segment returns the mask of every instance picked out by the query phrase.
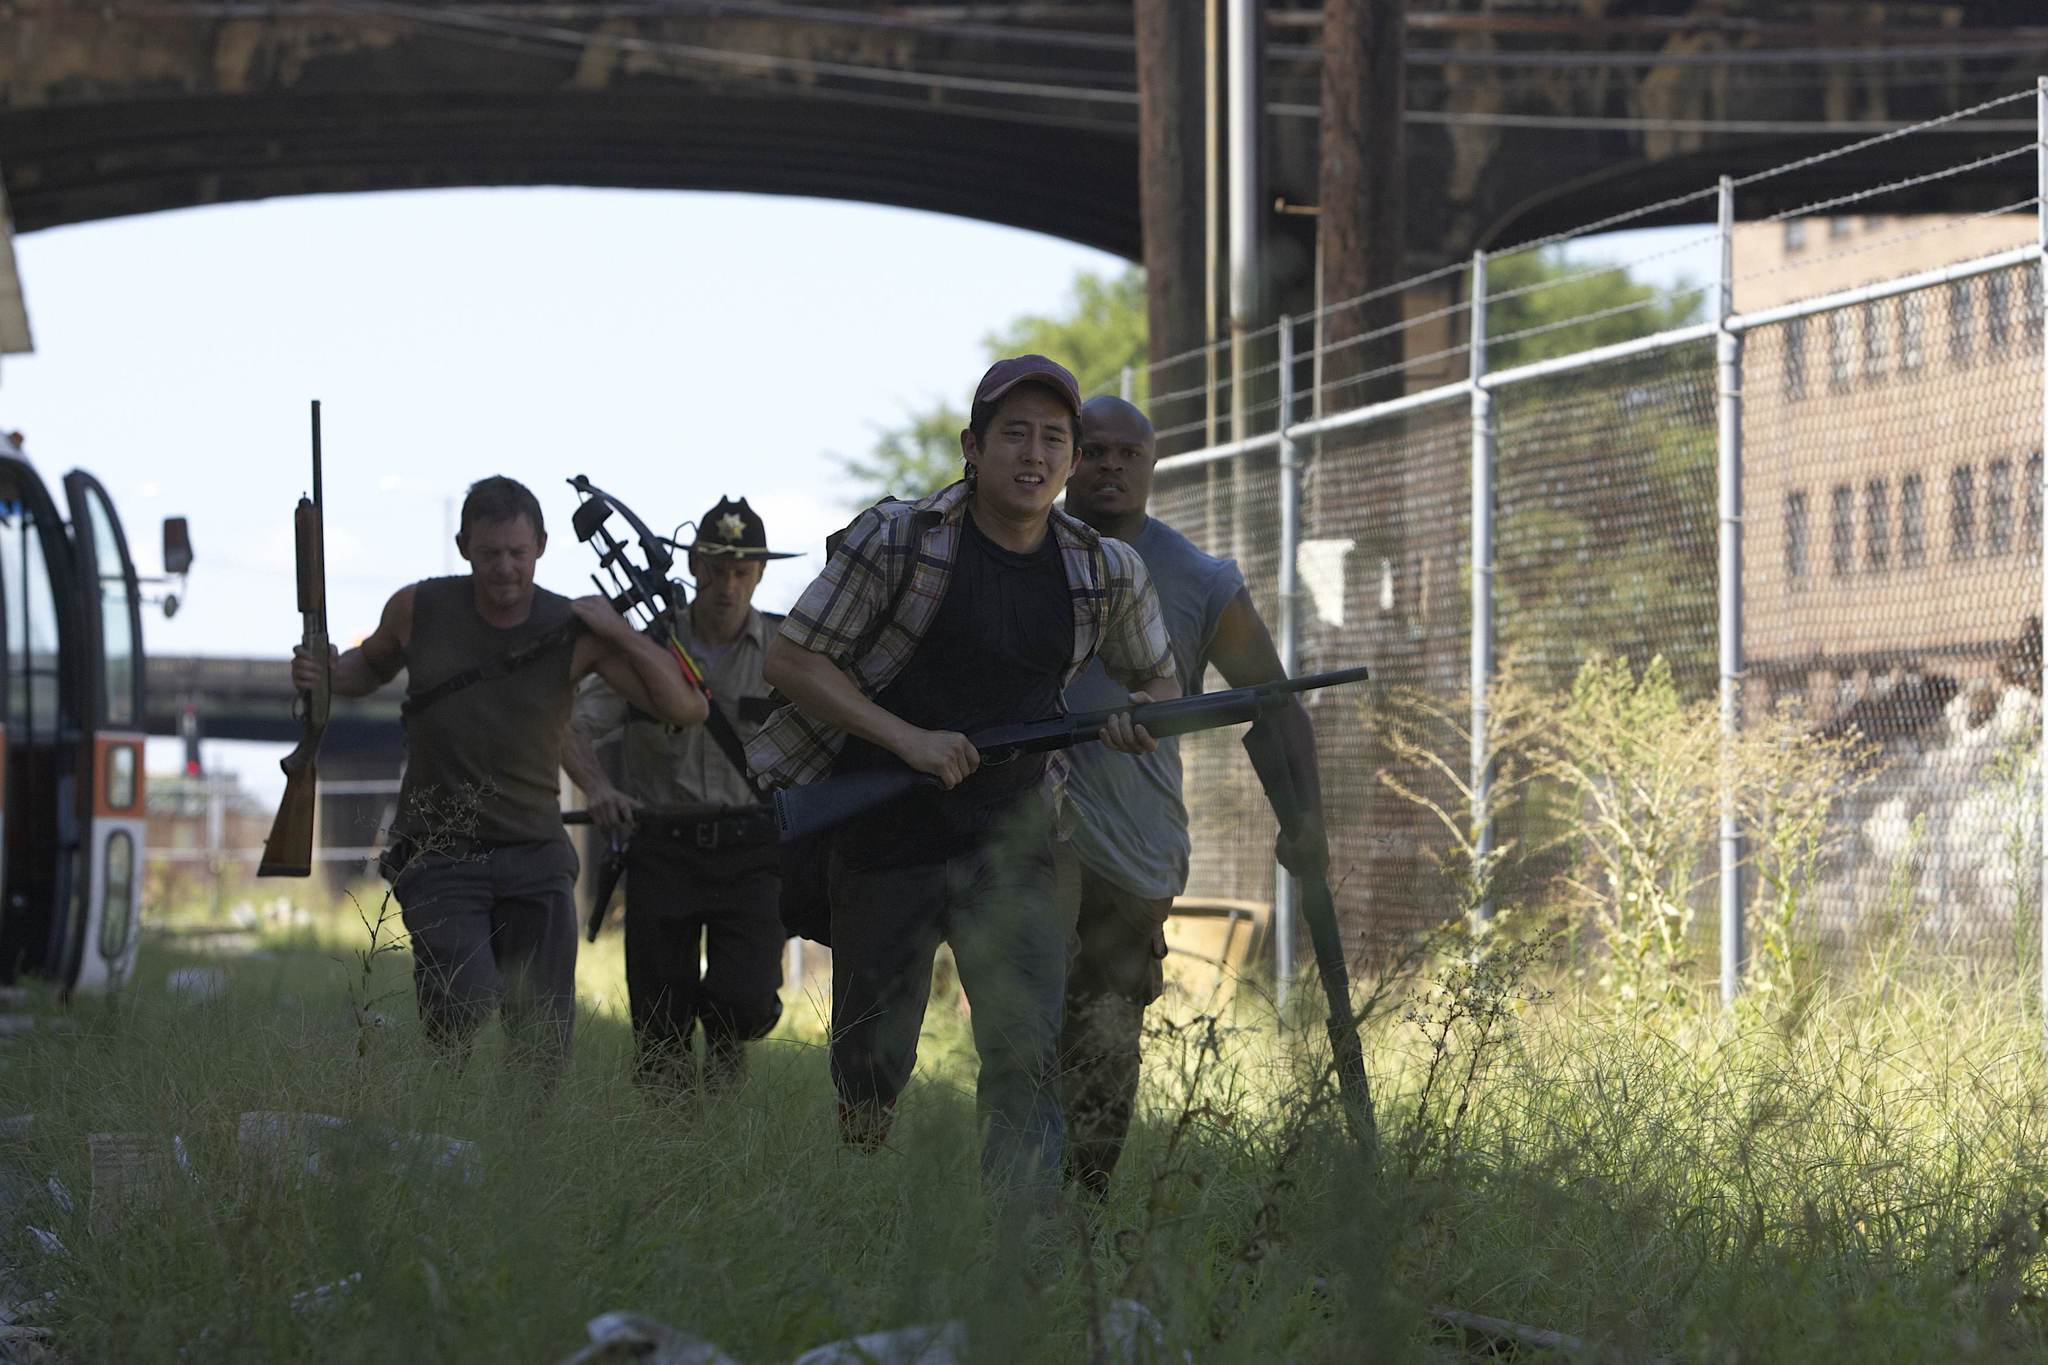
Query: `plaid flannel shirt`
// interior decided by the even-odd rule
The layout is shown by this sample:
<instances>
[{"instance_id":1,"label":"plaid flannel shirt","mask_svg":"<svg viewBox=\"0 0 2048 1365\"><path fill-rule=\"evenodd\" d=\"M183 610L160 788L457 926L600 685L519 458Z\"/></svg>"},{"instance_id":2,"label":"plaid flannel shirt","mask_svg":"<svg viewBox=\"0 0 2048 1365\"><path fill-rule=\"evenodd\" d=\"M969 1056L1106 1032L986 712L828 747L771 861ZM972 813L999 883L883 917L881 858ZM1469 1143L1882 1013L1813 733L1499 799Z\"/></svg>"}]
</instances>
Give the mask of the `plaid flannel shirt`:
<instances>
[{"instance_id":1,"label":"plaid flannel shirt","mask_svg":"<svg viewBox=\"0 0 2048 1365\"><path fill-rule=\"evenodd\" d=\"M969 498L962 480L916 503L885 503L869 509L851 525L842 545L788 613L779 633L804 649L831 656L870 699L899 675L930 628L950 582ZM1113 675L1140 679L1171 676L1173 665L1161 610L1144 564L1136 551L1054 508L1050 523L1070 590L1075 635L1062 690L1098 652ZM775 714L748 745L749 766L766 786L779 787L804 784L826 775L846 736L790 704ZM888 623L873 629L903 582L906 562L911 576ZM1064 783L1065 763L1055 752L1048 775L1055 793ZM853 658L870 635L873 643Z\"/></svg>"}]
</instances>

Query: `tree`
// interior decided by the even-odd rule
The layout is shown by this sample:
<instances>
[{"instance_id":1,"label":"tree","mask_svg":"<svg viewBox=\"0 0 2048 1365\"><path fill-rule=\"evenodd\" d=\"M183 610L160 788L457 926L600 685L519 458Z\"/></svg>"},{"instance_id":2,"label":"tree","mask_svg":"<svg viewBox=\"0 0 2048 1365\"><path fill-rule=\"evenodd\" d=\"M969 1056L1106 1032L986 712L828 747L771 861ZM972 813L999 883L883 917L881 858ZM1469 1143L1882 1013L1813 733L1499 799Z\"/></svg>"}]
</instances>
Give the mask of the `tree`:
<instances>
[{"instance_id":1,"label":"tree","mask_svg":"<svg viewBox=\"0 0 2048 1365\"><path fill-rule=\"evenodd\" d=\"M1488 366L1495 370L1645 336L1697 321L1704 298L1703 291L1683 282L1669 292L1631 278L1625 266L1597 260L1569 260L1560 249L1552 248L1490 258L1487 263ZM1545 327L1553 329L1526 336L1514 335ZM1590 320L1570 326L1562 325L1581 317Z\"/></svg>"},{"instance_id":2,"label":"tree","mask_svg":"<svg viewBox=\"0 0 2048 1365\"><path fill-rule=\"evenodd\" d=\"M863 508L887 494L914 499L938 490L961 476L962 462L959 434L968 422L965 414L943 402L924 412L910 415L902 426L879 430L875 444L866 457L836 457L861 491L849 503Z\"/></svg>"},{"instance_id":3,"label":"tree","mask_svg":"<svg viewBox=\"0 0 2048 1365\"><path fill-rule=\"evenodd\" d=\"M1058 360L1073 372L1084 396L1119 393L1124 368L1132 370L1136 402L1144 399L1147 355L1146 288L1143 272L1133 266L1112 279L1084 271L1075 278L1068 312L1054 316L1028 315L1014 320L1007 328L983 340L991 360L1010 355L1038 353Z\"/></svg>"},{"instance_id":4,"label":"tree","mask_svg":"<svg viewBox=\"0 0 2048 1365\"><path fill-rule=\"evenodd\" d=\"M1146 297L1143 273L1133 266L1113 278L1082 271L1074 280L1068 308L1058 314L1021 316L983 339L988 359L1034 352L1058 360L1074 373L1084 395L1118 392L1124 368L1133 369L1138 399L1143 400L1146 351ZM836 457L857 488L850 505L862 508L884 495L919 498L959 478L961 470L959 434L968 422L965 413L951 404L939 402L926 409L909 413L900 425L881 429L866 457Z\"/></svg>"}]
</instances>

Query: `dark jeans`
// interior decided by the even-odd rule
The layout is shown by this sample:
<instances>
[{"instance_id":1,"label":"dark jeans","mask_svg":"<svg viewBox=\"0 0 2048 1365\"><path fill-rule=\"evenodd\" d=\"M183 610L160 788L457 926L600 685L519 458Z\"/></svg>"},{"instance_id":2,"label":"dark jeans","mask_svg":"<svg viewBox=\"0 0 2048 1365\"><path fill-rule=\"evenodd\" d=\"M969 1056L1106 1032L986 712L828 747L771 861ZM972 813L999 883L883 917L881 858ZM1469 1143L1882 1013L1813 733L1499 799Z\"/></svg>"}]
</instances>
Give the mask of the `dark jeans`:
<instances>
[{"instance_id":1,"label":"dark jeans","mask_svg":"<svg viewBox=\"0 0 2048 1365\"><path fill-rule=\"evenodd\" d=\"M573 892L579 861L567 840L501 845L460 859L439 853L420 854L392 882L412 944L418 1010L429 1040L454 1057L465 1058L475 1035L494 1009L501 1009L512 1053L554 1077L566 1064L572 1040L577 929Z\"/></svg>"},{"instance_id":2,"label":"dark jeans","mask_svg":"<svg viewBox=\"0 0 2048 1365\"><path fill-rule=\"evenodd\" d=\"M1066 1176L1100 1197L1105 1194L1128 1134L1140 1075L1140 1040L1144 1009L1163 993L1164 925L1171 911L1172 898L1150 899L1134 895L1085 867L1065 844L1060 849L1060 889L1064 921L1074 926L1073 955L1069 966L1061 1042L1063 1099L1070 1131L1065 1163Z\"/></svg>"},{"instance_id":3,"label":"dark jeans","mask_svg":"<svg viewBox=\"0 0 2048 1365\"><path fill-rule=\"evenodd\" d=\"M627 856L625 939L626 975L636 1046L636 1072L644 1079L665 1083L688 1082L693 1066L696 1028L702 1024L711 1064L739 1044L766 1036L780 1018L781 963L785 937L780 918L778 865L773 846L706 850L644 830L635 835Z\"/></svg>"},{"instance_id":4,"label":"dark jeans","mask_svg":"<svg viewBox=\"0 0 2048 1365\"><path fill-rule=\"evenodd\" d=\"M985 1131L982 1162L984 1186L994 1193L1057 1194L1063 1138L1057 1083L1058 1040L1066 962L1066 930L1056 903L1051 827L1043 799L1035 790L988 816L986 833L942 861L865 868L843 836L834 847L830 874L833 946L831 1072L853 1137L891 1108L912 1074L937 946L950 943L972 1011L972 1030L980 1062L976 1103Z\"/></svg>"}]
</instances>

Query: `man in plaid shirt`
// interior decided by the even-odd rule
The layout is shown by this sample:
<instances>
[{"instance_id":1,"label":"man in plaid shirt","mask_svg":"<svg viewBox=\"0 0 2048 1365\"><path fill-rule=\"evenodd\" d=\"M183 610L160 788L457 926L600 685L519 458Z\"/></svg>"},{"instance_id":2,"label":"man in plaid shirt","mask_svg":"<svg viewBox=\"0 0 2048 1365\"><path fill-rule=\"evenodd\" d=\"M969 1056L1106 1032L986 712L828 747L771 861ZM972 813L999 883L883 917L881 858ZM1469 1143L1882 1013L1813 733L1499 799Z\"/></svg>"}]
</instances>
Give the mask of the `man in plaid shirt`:
<instances>
[{"instance_id":1,"label":"man in plaid shirt","mask_svg":"<svg viewBox=\"0 0 2048 1365\"><path fill-rule=\"evenodd\" d=\"M980 382L962 440L965 478L919 503L884 503L863 514L785 621L765 661L764 676L791 701L748 746L749 765L768 785L789 786L829 775L906 765L938 781L835 830L828 874L834 971L831 1064L847 1141L879 1145L913 1067L937 944L950 943L970 1005L980 1068L976 1099L985 1128L983 1182L996 1195L1029 1194L1045 1205L1058 1190L1064 1134L1057 1075L1068 935L1054 889L1054 829L1065 765L1056 756L1034 755L983 768L968 733L1060 714L1063 689L1096 656L1139 702L1181 695L1157 598L1138 554L1052 507L1075 464L1080 397L1072 374L1044 356L998 361ZM1127 753L1152 752L1154 740L1122 714L1103 730L1103 742Z\"/></svg>"}]
</instances>

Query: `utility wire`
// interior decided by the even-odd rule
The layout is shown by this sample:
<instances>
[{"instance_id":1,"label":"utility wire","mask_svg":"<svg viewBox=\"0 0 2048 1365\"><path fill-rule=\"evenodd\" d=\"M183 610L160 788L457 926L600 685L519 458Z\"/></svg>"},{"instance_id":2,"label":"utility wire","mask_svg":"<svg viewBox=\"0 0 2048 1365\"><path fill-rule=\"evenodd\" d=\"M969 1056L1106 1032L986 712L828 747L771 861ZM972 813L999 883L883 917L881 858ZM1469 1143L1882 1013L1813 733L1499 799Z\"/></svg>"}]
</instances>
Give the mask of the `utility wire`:
<instances>
[{"instance_id":1,"label":"utility wire","mask_svg":"<svg viewBox=\"0 0 2048 1365\"><path fill-rule=\"evenodd\" d=\"M362 14L381 14L436 26L469 29L506 36L541 38L579 48L602 47L624 52L664 56L774 74L809 74L923 88L1066 100L1133 107L1139 102L1137 92L1077 85L944 74L762 53L490 17L387 0L322 0L327 8Z\"/></svg>"}]
</instances>

